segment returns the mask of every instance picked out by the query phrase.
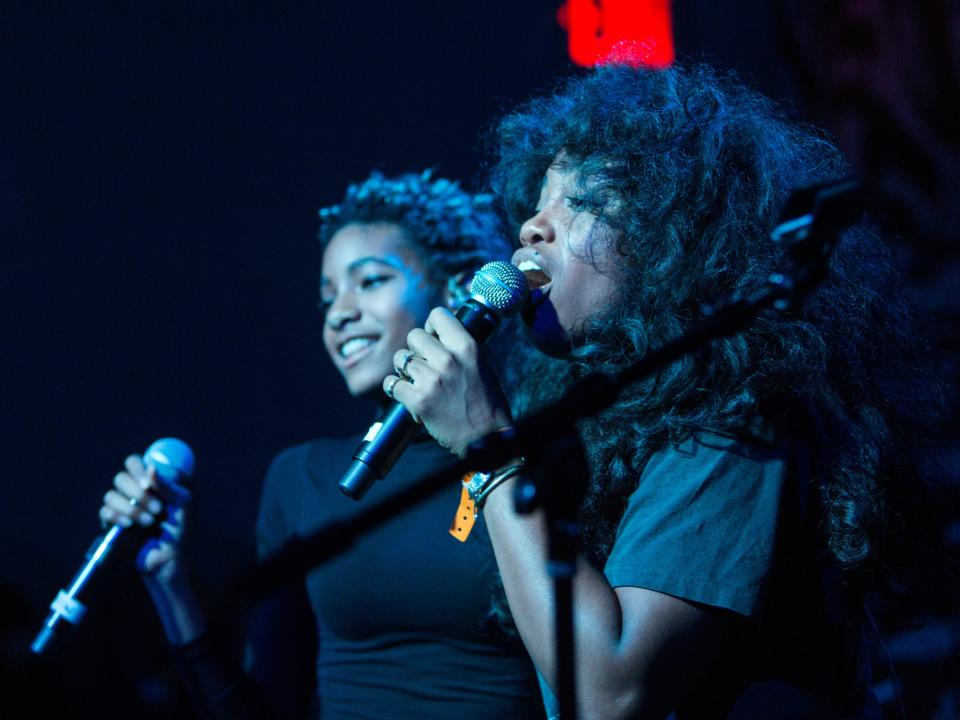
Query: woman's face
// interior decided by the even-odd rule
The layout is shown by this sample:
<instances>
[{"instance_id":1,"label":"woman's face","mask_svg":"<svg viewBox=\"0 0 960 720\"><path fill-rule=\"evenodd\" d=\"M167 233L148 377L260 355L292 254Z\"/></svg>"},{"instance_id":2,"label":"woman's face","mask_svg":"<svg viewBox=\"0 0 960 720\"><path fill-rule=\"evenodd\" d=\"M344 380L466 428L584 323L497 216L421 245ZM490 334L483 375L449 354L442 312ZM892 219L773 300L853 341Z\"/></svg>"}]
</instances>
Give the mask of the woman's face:
<instances>
[{"instance_id":1,"label":"woman's face","mask_svg":"<svg viewBox=\"0 0 960 720\"><path fill-rule=\"evenodd\" d=\"M547 170L535 214L523 224L520 233L521 248L514 253L512 262L527 275L531 296L524 313L524 320L530 328L533 341L542 351L555 356L565 356L583 337L586 323L613 304L619 298L623 274L621 261L614 248L619 232L598 221L596 216L580 207L577 172L556 163Z\"/></svg>"},{"instance_id":2,"label":"woman's face","mask_svg":"<svg viewBox=\"0 0 960 720\"><path fill-rule=\"evenodd\" d=\"M392 358L396 351L406 346L406 336L410 330L423 325L429 312L442 298L442 292L430 282L427 265L399 226L389 223L351 224L343 227L330 239L322 258L321 305L325 310L323 333L324 344L334 364L343 376L351 395L360 396L380 390L383 378L393 372Z\"/></svg>"}]
</instances>

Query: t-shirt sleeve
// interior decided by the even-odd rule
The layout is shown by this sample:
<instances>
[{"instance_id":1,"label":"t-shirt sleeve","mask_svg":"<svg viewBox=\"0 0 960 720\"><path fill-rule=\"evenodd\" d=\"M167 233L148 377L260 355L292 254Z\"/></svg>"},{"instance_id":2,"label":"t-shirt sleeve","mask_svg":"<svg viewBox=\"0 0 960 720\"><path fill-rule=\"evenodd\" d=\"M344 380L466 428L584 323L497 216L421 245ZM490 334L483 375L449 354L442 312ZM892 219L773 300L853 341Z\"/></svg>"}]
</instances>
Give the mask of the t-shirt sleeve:
<instances>
[{"instance_id":1,"label":"t-shirt sleeve","mask_svg":"<svg viewBox=\"0 0 960 720\"><path fill-rule=\"evenodd\" d=\"M787 463L782 450L750 445L709 434L654 454L642 473L638 488L630 497L604 572L612 586L641 587L749 616L757 611L772 563L781 503L785 490Z\"/></svg>"}]
</instances>

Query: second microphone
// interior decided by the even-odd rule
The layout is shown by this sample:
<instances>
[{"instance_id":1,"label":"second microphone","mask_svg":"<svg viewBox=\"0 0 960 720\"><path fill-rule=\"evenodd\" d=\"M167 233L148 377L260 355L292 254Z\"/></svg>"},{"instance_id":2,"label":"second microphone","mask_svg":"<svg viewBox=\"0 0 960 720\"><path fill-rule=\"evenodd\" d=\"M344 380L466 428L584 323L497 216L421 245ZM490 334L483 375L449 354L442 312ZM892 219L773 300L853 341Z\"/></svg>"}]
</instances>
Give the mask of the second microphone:
<instances>
[{"instance_id":1,"label":"second microphone","mask_svg":"<svg viewBox=\"0 0 960 720\"><path fill-rule=\"evenodd\" d=\"M483 344L498 326L502 318L516 313L525 304L527 293L527 282L523 273L510 263L496 260L481 267L472 279L470 287L471 297L457 310L456 317L478 344ZM353 462L339 483L340 489L349 497L360 500L374 483L386 476L418 432L419 427L404 406L395 402L382 419L371 426L353 456Z\"/></svg>"}]
</instances>

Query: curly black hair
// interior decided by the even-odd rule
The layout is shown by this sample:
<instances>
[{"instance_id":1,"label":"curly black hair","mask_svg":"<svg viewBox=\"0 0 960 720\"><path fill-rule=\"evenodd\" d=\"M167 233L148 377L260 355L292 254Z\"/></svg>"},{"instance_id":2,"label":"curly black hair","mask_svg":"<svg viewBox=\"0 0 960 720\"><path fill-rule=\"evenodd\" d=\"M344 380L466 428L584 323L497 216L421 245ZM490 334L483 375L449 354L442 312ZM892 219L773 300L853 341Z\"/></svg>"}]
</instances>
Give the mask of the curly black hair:
<instances>
[{"instance_id":1,"label":"curly black hair","mask_svg":"<svg viewBox=\"0 0 960 720\"><path fill-rule=\"evenodd\" d=\"M730 75L702 65L677 65L661 71L610 65L566 80L554 94L530 102L502 120L494 134L495 160L490 177L514 228L534 214L545 171L559 159L579 176L586 209L620 233L616 247L628 274L624 299L588 326L585 341L570 354L572 374L620 369L648 351L677 337L699 320L703 303L757 290L784 259L785 251L768 237L791 190L847 175L848 169L835 145L820 131L789 119L783 110ZM867 221L844 233L823 283L794 314L765 313L744 333L718 341L626 390L618 404L579 428L593 473L580 519L586 551L598 563L607 556L627 500L651 454L702 430L742 436L756 427L805 435L819 454L817 476L824 540L836 564L847 570L871 571L897 525L898 504L917 480L921 440L943 402L937 384L925 368L927 346L883 241ZM521 370L531 397L544 391L528 361Z\"/></svg>"},{"instance_id":2,"label":"curly black hair","mask_svg":"<svg viewBox=\"0 0 960 720\"><path fill-rule=\"evenodd\" d=\"M390 178L375 170L365 181L349 185L341 203L319 210L320 224L318 237L323 248L338 230L350 224L392 223L402 228L408 241L421 252L437 284L463 273L472 272L490 260L508 258L511 251L509 243L504 239L498 214L494 209L492 196L488 194L472 194L461 188L458 182L442 178L434 178L432 169L417 173L409 173Z\"/></svg>"}]
</instances>

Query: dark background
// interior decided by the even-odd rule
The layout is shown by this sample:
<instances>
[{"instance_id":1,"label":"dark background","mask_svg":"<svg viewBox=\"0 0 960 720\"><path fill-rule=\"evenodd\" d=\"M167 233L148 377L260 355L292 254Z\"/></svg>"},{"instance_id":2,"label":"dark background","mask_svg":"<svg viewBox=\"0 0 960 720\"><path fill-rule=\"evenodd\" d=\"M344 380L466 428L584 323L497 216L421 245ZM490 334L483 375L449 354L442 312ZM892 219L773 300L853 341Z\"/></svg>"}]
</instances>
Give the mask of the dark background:
<instances>
[{"instance_id":1,"label":"dark background","mask_svg":"<svg viewBox=\"0 0 960 720\"><path fill-rule=\"evenodd\" d=\"M419 3L355 0L348 3L136 3L124 9L110 4L7 3L0 12L0 212L3 224L0 318L5 339L0 384L3 485L0 519L3 656L5 698L14 715L42 717L61 702L89 704L98 716L169 716L186 711L145 592L131 572L115 574L107 595L59 656L37 664L25 650L55 592L68 581L99 529L96 510L127 453L140 452L155 438L172 434L190 442L198 459L193 555L201 589L212 608L224 602L229 581L253 559L253 524L261 479L268 462L281 448L317 435L347 434L366 426L371 409L349 399L322 348L316 298L319 251L315 240L316 208L339 201L345 186L377 167L389 174L431 167L476 189L481 183L481 134L507 109L573 71L566 57L565 34L555 21L556 1ZM675 38L680 53L738 69L747 80L803 113L811 106L771 2L674 1ZM930 301L942 310L953 293L935 290Z\"/></svg>"}]
</instances>

